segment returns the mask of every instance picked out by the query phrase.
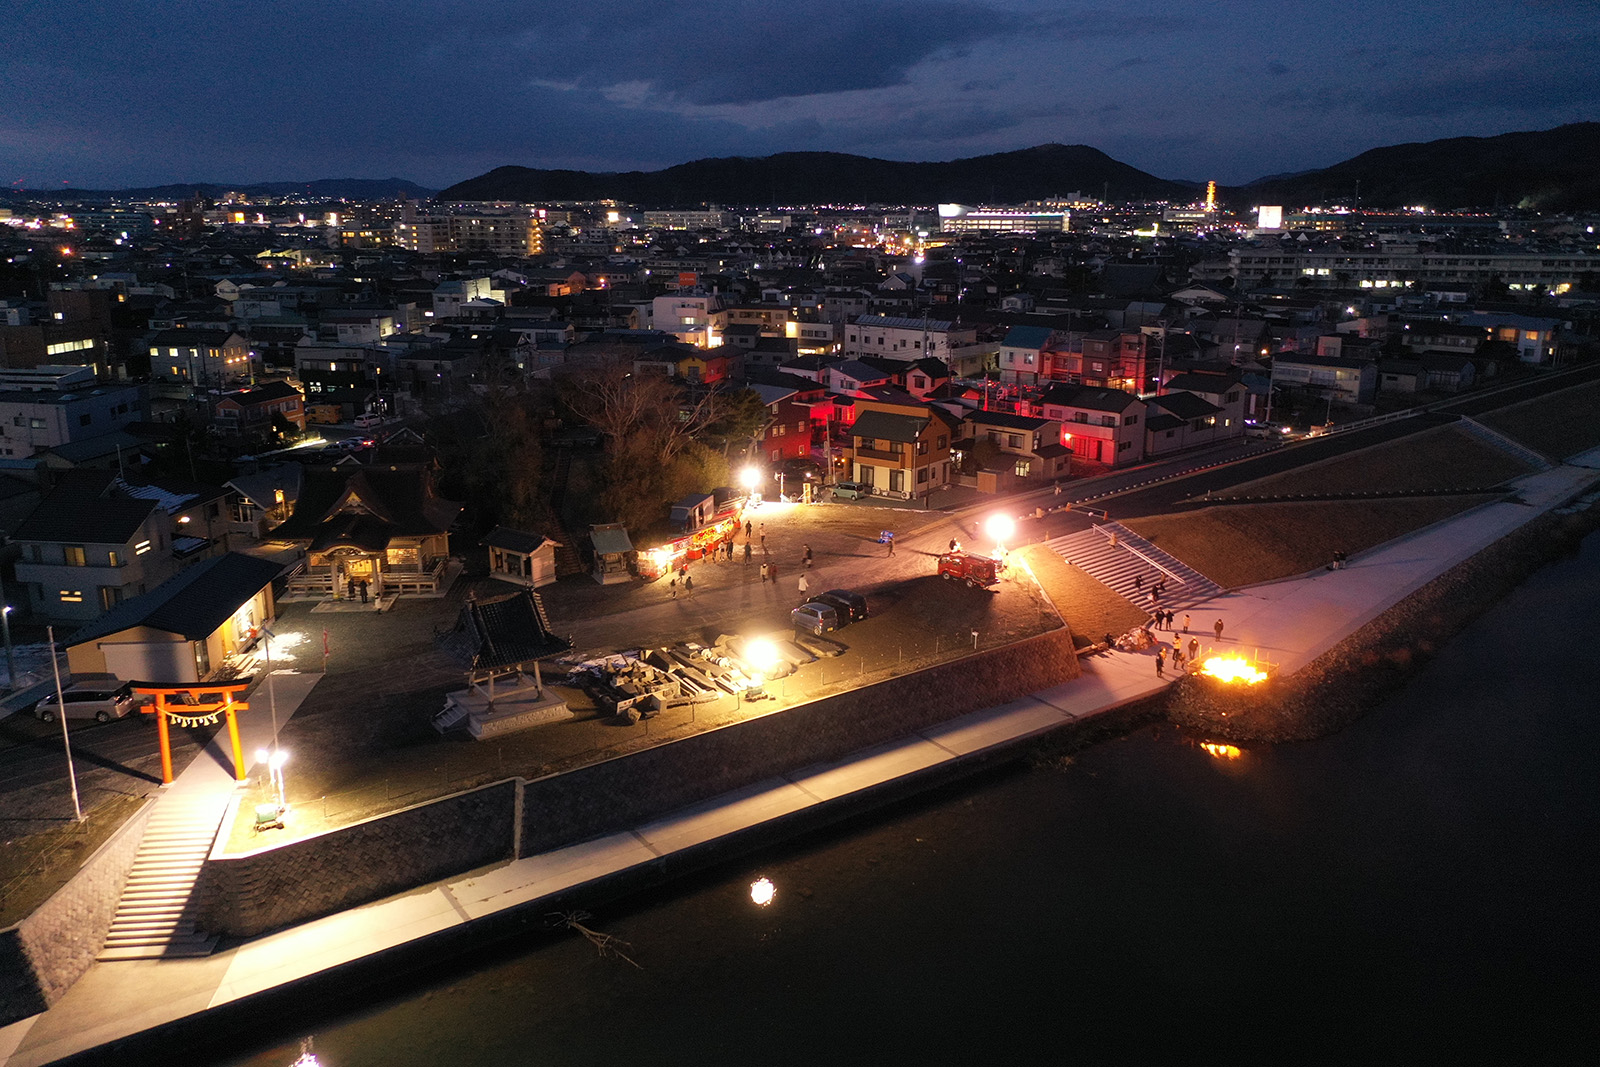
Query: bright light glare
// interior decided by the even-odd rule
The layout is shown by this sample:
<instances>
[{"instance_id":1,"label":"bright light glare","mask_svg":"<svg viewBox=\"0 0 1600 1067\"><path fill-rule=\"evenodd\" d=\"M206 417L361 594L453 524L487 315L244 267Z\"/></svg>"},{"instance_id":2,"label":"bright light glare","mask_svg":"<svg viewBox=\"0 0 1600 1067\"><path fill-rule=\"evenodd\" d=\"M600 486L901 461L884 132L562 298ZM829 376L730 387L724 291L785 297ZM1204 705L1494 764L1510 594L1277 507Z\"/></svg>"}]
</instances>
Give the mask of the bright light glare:
<instances>
[{"instance_id":1,"label":"bright light glare","mask_svg":"<svg viewBox=\"0 0 1600 1067\"><path fill-rule=\"evenodd\" d=\"M762 877L751 884L750 895L753 902L759 906L764 907L770 904L775 897L776 887L769 879Z\"/></svg>"},{"instance_id":2,"label":"bright light glare","mask_svg":"<svg viewBox=\"0 0 1600 1067\"><path fill-rule=\"evenodd\" d=\"M741 484L748 490L753 490L762 480L762 473L758 468L752 467L747 467L742 470L740 476Z\"/></svg>"},{"instance_id":3,"label":"bright light glare","mask_svg":"<svg viewBox=\"0 0 1600 1067\"><path fill-rule=\"evenodd\" d=\"M1257 684L1268 679L1268 674L1256 668L1248 661L1239 657L1218 657L1210 657L1204 661L1200 673L1228 683L1240 682L1250 685Z\"/></svg>"},{"instance_id":4,"label":"bright light glare","mask_svg":"<svg viewBox=\"0 0 1600 1067\"><path fill-rule=\"evenodd\" d=\"M1011 538L1015 531L1015 523L1010 517L1003 515L995 515L986 520L985 529L990 538L999 543L1003 543Z\"/></svg>"},{"instance_id":5,"label":"bright light glare","mask_svg":"<svg viewBox=\"0 0 1600 1067\"><path fill-rule=\"evenodd\" d=\"M745 648L743 658L763 674L770 674L778 662L780 657L776 648L770 641L763 639L757 639L748 643Z\"/></svg>"}]
</instances>

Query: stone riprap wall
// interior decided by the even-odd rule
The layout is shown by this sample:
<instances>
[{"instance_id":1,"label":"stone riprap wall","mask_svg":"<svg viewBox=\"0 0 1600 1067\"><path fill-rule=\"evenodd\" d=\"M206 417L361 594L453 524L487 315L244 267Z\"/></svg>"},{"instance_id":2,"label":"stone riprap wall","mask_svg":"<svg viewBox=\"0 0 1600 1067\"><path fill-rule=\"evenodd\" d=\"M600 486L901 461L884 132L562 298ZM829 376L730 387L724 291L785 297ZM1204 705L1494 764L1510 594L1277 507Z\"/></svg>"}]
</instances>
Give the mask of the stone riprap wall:
<instances>
[{"instance_id":1,"label":"stone riprap wall","mask_svg":"<svg viewBox=\"0 0 1600 1067\"><path fill-rule=\"evenodd\" d=\"M864 688L853 690L585 768L529 782L525 786L521 855L530 855L632 826L678 808L811 764L835 760L859 750L900 738L966 713L1001 704L1078 677L1080 672L1069 629L1063 628L1022 642L938 665Z\"/></svg>"},{"instance_id":2,"label":"stone riprap wall","mask_svg":"<svg viewBox=\"0 0 1600 1067\"><path fill-rule=\"evenodd\" d=\"M0 933L0 1026L45 1010L63 995L91 965L103 945L154 806L153 801L142 808L86 861L72 879L25 919Z\"/></svg>"},{"instance_id":3,"label":"stone riprap wall","mask_svg":"<svg viewBox=\"0 0 1600 1067\"><path fill-rule=\"evenodd\" d=\"M512 857L519 781L509 780L384 815L322 834L243 854L212 853L204 866L199 887L201 910L199 925L207 932L230 936L253 936L373 901L391 894Z\"/></svg>"}]
</instances>

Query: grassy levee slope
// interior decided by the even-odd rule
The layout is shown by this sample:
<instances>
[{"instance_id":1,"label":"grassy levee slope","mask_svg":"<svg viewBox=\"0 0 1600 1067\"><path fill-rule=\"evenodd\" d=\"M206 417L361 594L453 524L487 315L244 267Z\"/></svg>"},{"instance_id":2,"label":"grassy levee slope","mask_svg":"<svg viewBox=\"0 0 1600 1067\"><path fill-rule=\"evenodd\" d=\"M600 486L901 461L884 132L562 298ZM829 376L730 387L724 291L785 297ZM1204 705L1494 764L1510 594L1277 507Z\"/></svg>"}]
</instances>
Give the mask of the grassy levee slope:
<instances>
[{"instance_id":1,"label":"grassy levee slope","mask_svg":"<svg viewBox=\"0 0 1600 1067\"><path fill-rule=\"evenodd\" d=\"M1262 496L1479 488L1494 485L1532 471L1527 463L1456 426L1446 425L1370 448L1244 484L1219 495Z\"/></svg>"},{"instance_id":2,"label":"grassy levee slope","mask_svg":"<svg viewBox=\"0 0 1600 1067\"><path fill-rule=\"evenodd\" d=\"M1478 421L1549 457L1566 458L1600 445L1600 381L1571 388L1528 402L1480 416Z\"/></svg>"},{"instance_id":3,"label":"grassy levee slope","mask_svg":"<svg viewBox=\"0 0 1600 1067\"><path fill-rule=\"evenodd\" d=\"M1147 615L1108 587L1041 544L1027 545L1013 554L1013 560L1020 556L1033 573L1072 633L1075 647L1082 648L1099 640L1104 633L1120 634L1147 620Z\"/></svg>"}]
</instances>

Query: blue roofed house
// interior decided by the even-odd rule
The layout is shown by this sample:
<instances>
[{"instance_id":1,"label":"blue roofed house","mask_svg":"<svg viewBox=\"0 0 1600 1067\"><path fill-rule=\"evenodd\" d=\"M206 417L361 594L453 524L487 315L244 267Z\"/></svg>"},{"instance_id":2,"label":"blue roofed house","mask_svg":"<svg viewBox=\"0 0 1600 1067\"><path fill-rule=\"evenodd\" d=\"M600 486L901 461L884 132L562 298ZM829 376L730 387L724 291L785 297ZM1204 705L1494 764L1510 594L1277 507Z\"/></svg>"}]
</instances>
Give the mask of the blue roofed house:
<instances>
[{"instance_id":1,"label":"blue roofed house","mask_svg":"<svg viewBox=\"0 0 1600 1067\"><path fill-rule=\"evenodd\" d=\"M1059 342L1058 331L1048 327L1020 325L1010 327L1000 345L998 360L1002 381L1033 385L1041 380L1044 370L1044 352Z\"/></svg>"}]
</instances>

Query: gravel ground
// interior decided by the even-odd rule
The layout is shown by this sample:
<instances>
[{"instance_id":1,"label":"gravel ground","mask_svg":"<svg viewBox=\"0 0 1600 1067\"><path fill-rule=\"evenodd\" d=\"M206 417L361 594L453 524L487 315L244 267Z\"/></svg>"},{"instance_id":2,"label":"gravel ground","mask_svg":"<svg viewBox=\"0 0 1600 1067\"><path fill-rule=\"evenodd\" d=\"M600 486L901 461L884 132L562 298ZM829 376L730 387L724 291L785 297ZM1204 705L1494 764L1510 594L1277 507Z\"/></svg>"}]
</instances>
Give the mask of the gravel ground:
<instances>
[{"instance_id":1,"label":"gravel ground","mask_svg":"<svg viewBox=\"0 0 1600 1067\"><path fill-rule=\"evenodd\" d=\"M942 513L842 506L766 506L752 521L752 561L745 565L740 542L733 562L691 564L694 595L669 597L665 581L603 587L581 576L540 589L556 632L570 633L584 656L691 640L712 641L719 633L791 633L787 612L802 601L797 587L805 545L812 547L811 592L845 586L866 595L872 616L833 635L849 649L843 656L811 663L770 688L776 699L754 704L727 698L665 713L631 726L600 715L583 693L563 689L577 717L483 742L439 737L428 721L450 691L464 686L464 668L444 654L434 632L452 625L466 595L503 596L514 588L488 579L460 582L447 600L402 600L386 614L312 614L306 604L285 605L277 632L299 642L298 663L316 669L324 626L332 649L328 673L281 735L292 755L288 789L299 810L295 832L308 833L511 774L538 776L757 715L971 651L975 629L979 648L1005 644L1062 624L1027 569L1019 567L993 591L937 580L934 560L951 538L971 533ZM759 579L764 520L766 558L780 569L775 583ZM896 531L895 555L876 539L883 528ZM233 841L237 848L259 845L244 831Z\"/></svg>"}]
</instances>

